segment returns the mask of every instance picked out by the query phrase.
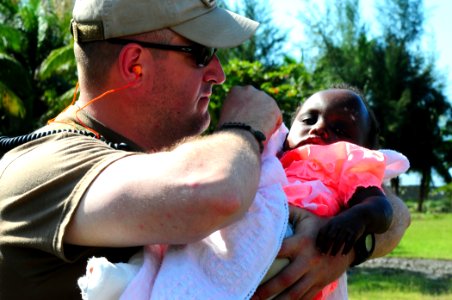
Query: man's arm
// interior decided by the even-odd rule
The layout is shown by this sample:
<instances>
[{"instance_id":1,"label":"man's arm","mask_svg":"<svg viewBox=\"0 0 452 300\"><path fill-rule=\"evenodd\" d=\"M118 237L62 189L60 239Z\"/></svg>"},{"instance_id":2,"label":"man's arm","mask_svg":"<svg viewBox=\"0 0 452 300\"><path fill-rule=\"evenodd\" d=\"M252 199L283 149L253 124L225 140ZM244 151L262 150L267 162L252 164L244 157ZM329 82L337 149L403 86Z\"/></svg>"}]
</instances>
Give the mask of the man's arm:
<instances>
[{"instance_id":1,"label":"man's arm","mask_svg":"<svg viewBox=\"0 0 452 300\"><path fill-rule=\"evenodd\" d=\"M392 192L391 188L383 186L383 188L388 200L391 204L393 211L393 220L391 225L388 231L383 234L376 234L376 246L374 251L371 258L375 258L383 256L389 253L398 245L406 230L409 226L411 222L410 214L408 209L404 202Z\"/></svg>"},{"instance_id":2,"label":"man's arm","mask_svg":"<svg viewBox=\"0 0 452 300\"><path fill-rule=\"evenodd\" d=\"M253 299L266 299L275 294L279 294L275 299L312 299L323 287L336 279L349 268L354 259L354 250L346 255L339 255L333 256L320 254L315 245L316 236L319 229L326 224L329 218L321 218L299 208L295 207L290 207L291 219L295 227L295 232L293 236L285 240L277 257L289 258L290 264L274 277L258 288ZM378 236L375 249L372 256L373 258L385 255L394 249L401 239L410 222L410 216L407 208L401 199L385 189L386 194L390 203L391 203L394 215L393 221L387 232Z\"/></svg>"},{"instance_id":3,"label":"man's arm","mask_svg":"<svg viewBox=\"0 0 452 300\"><path fill-rule=\"evenodd\" d=\"M244 214L253 201L257 188L260 171L260 159L259 146L253 134L245 130L234 129L219 132L205 137L195 138L181 144L170 151L151 154L134 155L121 159L107 167L93 182L85 194L66 231L65 242L80 245L107 246L129 246L160 243L179 244L197 241L218 229L232 223ZM281 114L274 100L266 94L251 87L234 88L225 101L225 105L220 120L224 122L243 122L264 133L268 138L281 122Z\"/></svg>"}]
</instances>

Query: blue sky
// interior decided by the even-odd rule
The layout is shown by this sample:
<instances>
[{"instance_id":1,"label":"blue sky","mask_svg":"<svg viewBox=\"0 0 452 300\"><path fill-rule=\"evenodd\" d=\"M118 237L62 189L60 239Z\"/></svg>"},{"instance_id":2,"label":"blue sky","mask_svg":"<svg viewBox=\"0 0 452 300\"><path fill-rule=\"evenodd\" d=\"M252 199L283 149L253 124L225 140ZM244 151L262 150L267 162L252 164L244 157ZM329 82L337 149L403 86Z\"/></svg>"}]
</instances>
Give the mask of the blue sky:
<instances>
[{"instance_id":1,"label":"blue sky","mask_svg":"<svg viewBox=\"0 0 452 300\"><path fill-rule=\"evenodd\" d=\"M429 55L434 55L436 59L436 64L438 73L445 78L446 87L445 93L452 103L452 7L452 0L424 0L424 7L425 19L422 49ZM296 58L300 56L299 49L306 45L307 38L304 33L303 24L299 21L299 17L307 7L307 3L312 2L322 8L329 0L316 0L312 1L300 0L269 0L274 16L274 21L278 26L287 30L289 37L286 47L289 53L293 53ZM375 20L374 13L374 8L376 4L384 2L380 0L361 0L360 3L363 15L368 24Z\"/></svg>"},{"instance_id":2,"label":"blue sky","mask_svg":"<svg viewBox=\"0 0 452 300\"><path fill-rule=\"evenodd\" d=\"M426 54L434 56L436 61L436 69L439 75L443 77L446 85L444 92L451 103L452 101L452 0L424 0L424 5L425 21L423 38L421 47ZM308 39L305 35L304 25L300 20L300 16L307 8L309 2L315 3L321 10L329 0L269 0L275 24L285 30L288 34L288 41L285 47L287 53L291 53L297 59L301 57L301 53L300 49L306 48ZM369 26L373 21L376 22L374 15L374 9L376 5L383 2L382 0L361 0L360 3L364 19ZM420 178L415 174L401 175L402 184L418 184ZM235 0L226 1L234 6L239 1ZM438 185L442 184L442 180L436 179L434 184Z\"/></svg>"},{"instance_id":3,"label":"blue sky","mask_svg":"<svg viewBox=\"0 0 452 300\"><path fill-rule=\"evenodd\" d=\"M444 92L449 101L452 102L452 0L424 0L424 5L425 21L423 38L421 48L428 55L432 55L436 61L436 69L439 75L443 77L446 85ZM295 57L300 57L299 49L306 45L307 38L304 34L303 24L299 20L299 15L302 14L308 1L300 0L285 1L277 0L270 0L273 10L275 22L279 26L287 30L289 37L286 47L289 53L294 53ZM373 21L375 21L374 12L375 5L382 2L381 0L362 0L360 2L363 15L368 24ZM419 184L419 176L414 173L401 175L401 181L403 185ZM321 9L328 1L326 0L316 0L314 1ZM434 176L435 185L440 185L444 182L439 178Z\"/></svg>"},{"instance_id":4,"label":"blue sky","mask_svg":"<svg viewBox=\"0 0 452 300\"><path fill-rule=\"evenodd\" d=\"M452 0L424 0L424 7L425 19L422 49L429 55L434 55L436 59L436 65L438 73L444 77L446 85L445 94L452 103L452 6ZM305 47L308 39L305 35L304 25L300 20L300 15L308 9L309 3L313 3L322 9L326 4L332 1L324 0L268 0L271 7L275 24L287 32L289 37L286 46L287 53L291 53L296 58L302 57L299 50ZM364 18L368 24L375 20L374 13L374 7L378 4L384 2L381 0L361 0L360 3ZM233 7L242 1L236 0L225 0Z\"/></svg>"}]
</instances>

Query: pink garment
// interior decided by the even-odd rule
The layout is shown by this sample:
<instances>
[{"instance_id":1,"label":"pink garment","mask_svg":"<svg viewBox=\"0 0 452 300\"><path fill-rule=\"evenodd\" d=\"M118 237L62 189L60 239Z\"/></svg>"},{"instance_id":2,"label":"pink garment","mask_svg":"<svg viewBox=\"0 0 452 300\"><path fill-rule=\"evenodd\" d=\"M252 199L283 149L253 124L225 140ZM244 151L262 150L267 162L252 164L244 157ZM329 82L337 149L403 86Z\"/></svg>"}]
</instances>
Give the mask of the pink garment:
<instances>
[{"instance_id":1,"label":"pink garment","mask_svg":"<svg viewBox=\"0 0 452 300\"><path fill-rule=\"evenodd\" d=\"M112 264L104 258L91 258L85 275L78 280L84 300L118 299L125 300L172 300L176 299L191 300L205 299L240 300L250 299L275 259L282 243L287 228L289 215L287 199L282 188L287 182L283 168L276 154L282 147L287 131L278 131L269 141L262 155L261 174L258 191L249 209L240 220L213 233L202 240L184 245L171 245L167 247L147 246L127 264Z\"/></svg>"},{"instance_id":2,"label":"pink garment","mask_svg":"<svg viewBox=\"0 0 452 300\"><path fill-rule=\"evenodd\" d=\"M385 175L386 168L391 163L400 163L401 168L394 174L388 174L388 176L397 175L407 170L409 165L407 159L399 153L389 150L375 151L347 142L338 142L330 145L306 145L287 152L281 158L281 162L286 173L289 184L283 187L290 204L304 208L320 216L333 216L348 207L347 203L357 188L362 187L376 186L381 188ZM336 281L325 287L314 299L324 299L333 292L337 285ZM389 166L388 171L392 169Z\"/></svg>"},{"instance_id":3,"label":"pink garment","mask_svg":"<svg viewBox=\"0 0 452 300\"><path fill-rule=\"evenodd\" d=\"M289 203L307 209L320 216L334 216L347 206L347 201L351 198L357 187L381 186L384 178L386 163L384 154L375 150L370 150L348 142L339 142L329 145L306 145L287 152L282 156L281 161L290 184L284 187Z\"/></svg>"}]
</instances>

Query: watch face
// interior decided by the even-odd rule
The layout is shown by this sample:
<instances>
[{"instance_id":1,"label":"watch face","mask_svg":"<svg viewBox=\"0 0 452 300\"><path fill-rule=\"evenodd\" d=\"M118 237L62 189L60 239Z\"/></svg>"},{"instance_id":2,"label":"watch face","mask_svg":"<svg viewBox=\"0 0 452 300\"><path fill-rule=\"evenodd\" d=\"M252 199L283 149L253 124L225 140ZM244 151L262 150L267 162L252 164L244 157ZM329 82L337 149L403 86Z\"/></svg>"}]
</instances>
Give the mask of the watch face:
<instances>
[{"instance_id":1,"label":"watch face","mask_svg":"<svg viewBox=\"0 0 452 300\"><path fill-rule=\"evenodd\" d=\"M365 238L365 248L368 253L371 253L373 251L375 240L374 241L374 236L371 234L367 234Z\"/></svg>"},{"instance_id":2,"label":"watch face","mask_svg":"<svg viewBox=\"0 0 452 300\"><path fill-rule=\"evenodd\" d=\"M374 250L375 246L375 235L372 233L368 233L363 235L359 238L355 244L354 248L355 252L355 258L351 265L351 266L355 266L360 264L367 260L372 254Z\"/></svg>"}]
</instances>

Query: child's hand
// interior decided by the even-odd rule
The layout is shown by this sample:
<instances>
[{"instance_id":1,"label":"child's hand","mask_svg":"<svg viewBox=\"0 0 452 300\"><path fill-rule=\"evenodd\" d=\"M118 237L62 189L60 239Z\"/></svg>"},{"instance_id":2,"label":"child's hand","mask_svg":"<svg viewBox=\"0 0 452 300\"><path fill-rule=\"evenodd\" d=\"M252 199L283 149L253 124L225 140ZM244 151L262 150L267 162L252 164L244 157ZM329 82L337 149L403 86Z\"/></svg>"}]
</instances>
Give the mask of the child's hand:
<instances>
[{"instance_id":1,"label":"child's hand","mask_svg":"<svg viewBox=\"0 0 452 300\"><path fill-rule=\"evenodd\" d=\"M358 216L354 215L352 216L344 211L343 213L334 217L324 226L319 231L316 241L316 245L322 254L328 254L334 256L342 250L342 255L348 254L353 247L356 241L364 232L366 228L365 222L362 221Z\"/></svg>"}]
</instances>

